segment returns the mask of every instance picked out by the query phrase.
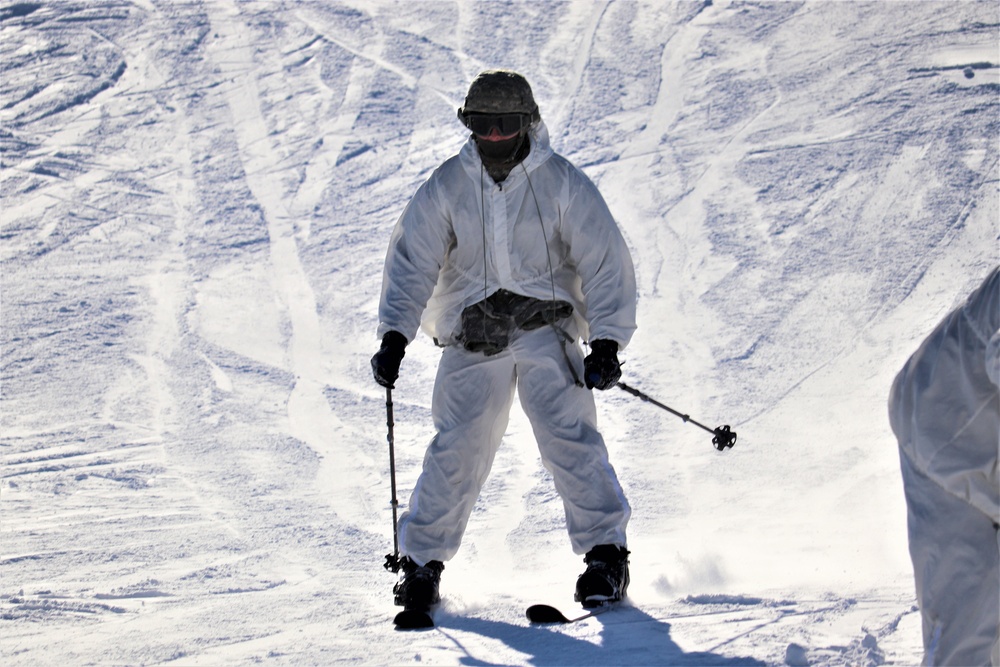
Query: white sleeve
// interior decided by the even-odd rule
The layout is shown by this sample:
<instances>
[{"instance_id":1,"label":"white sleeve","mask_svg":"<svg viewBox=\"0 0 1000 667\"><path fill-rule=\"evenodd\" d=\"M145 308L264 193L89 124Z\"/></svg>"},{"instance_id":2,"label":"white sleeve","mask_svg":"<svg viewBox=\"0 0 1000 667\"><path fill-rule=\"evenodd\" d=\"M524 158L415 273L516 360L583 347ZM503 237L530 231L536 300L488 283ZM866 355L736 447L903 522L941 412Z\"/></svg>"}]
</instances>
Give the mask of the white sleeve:
<instances>
[{"instance_id":1,"label":"white sleeve","mask_svg":"<svg viewBox=\"0 0 1000 667\"><path fill-rule=\"evenodd\" d=\"M434 289L451 240L450 223L446 213L439 204L435 195L437 188L433 176L415 194L398 220L391 236L385 262L379 312L378 337L392 330L399 332L412 342L418 331L422 314Z\"/></svg>"},{"instance_id":2,"label":"white sleeve","mask_svg":"<svg viewBox=\"0 0 1000 667\"><path fill-rule=\"evenodd\" d=\"M581 280L581 288L586 300L586 319L589 326L590 340L606 339L616 341L622 349L628 344L636 327L636 312L637 290L634 267L630 252L619 228L598 189L581 171L570 171L576 178L572 179L562 235L572 261Z\"/></svg>"}]
</instances>

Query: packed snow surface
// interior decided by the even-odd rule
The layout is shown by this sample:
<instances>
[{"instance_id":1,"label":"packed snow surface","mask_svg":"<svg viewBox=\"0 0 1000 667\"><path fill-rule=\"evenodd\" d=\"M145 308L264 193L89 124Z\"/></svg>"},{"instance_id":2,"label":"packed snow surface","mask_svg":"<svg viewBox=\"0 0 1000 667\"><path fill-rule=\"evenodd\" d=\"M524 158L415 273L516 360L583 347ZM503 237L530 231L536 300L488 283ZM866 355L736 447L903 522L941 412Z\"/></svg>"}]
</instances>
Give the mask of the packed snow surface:
<instances>
[{"instance_id":1,"label":"packed snow surface","mask_svg":"<svg viewBox=\"0 0 1000 667\"><path fill-rule=\"evenodd\" d=\"M995 2L498 2L151 0L20 2L0 1L2 209L2 483L0 487L0 659L6 665L608 665L909 665L921 655L896 448L885 414L890 380L924 335L998 263L999 9ZM572 626L529 627L523 609L541 601L575 615L572 586L584 564L568 547L561 508L518 408L459 554L444 571L437 629L411 634L392 629L392 576L381 567L392 540L385 392L370 379L382 261L392 225L417 186L467 139L454 114L476 72L498 66L520 70L531 82L556 148L597 182L633 250L640 287L638 332L624 355L624 381L704 424L731 426L740 436L734 450L715 452L708 433L620 390L598 394L601 425L632 507L632 592L628 606ZM393 397L397 482L404 507L430 434L429 398L439 351L423 336L409 347Z\"/></svg>"}]
</instances>

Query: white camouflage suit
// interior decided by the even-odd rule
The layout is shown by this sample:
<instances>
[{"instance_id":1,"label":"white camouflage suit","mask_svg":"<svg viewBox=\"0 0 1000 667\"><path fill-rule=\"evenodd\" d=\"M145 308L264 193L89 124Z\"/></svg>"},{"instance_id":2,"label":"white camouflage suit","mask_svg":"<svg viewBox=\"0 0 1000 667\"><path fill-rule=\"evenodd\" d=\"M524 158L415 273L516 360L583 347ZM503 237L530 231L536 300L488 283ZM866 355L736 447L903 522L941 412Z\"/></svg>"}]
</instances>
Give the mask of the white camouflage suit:
<instances>
[{"instance_id":1,"label":"white camouflage suit","mask_svg":"<svg viewBox=\"0 0 1000 667\"><path fill-rule=\"evenodd\" d=\"M563 501L572 548L579 555L600 544L625 545L630 510L597 427L593 392L574 383L583 373L583 354L577 336L613 340L623 349L634 332L637 293L633 265L626 243L598 190L585 175L551 149L545 124L538 120L529 131L530 153L499 185L486 173L472 138L418 189L395 226L387 252L379 314L379 336L395 330L412 342L419 327L444 347L432 399L432 414L435 430L407 510L399 519L400 552L421 565L431 560L447 561L456 554L471 513L507 426L515 388L533 429L542 459ZM462 310L501 289L542 300L560 299L572 303L575 314L557 325L571 337L565 348L553 326L514 333L506 350L491 356L467 350L458 342Z\"/></svg>"},{"instance_id":2,"label":"white camouflage suit","mask_svg":"<svg viewBox=\"0 0 1000 667\"><path fill-rule=\"evenodd\" d=\"M889 402L889 420L898 439L908 515L909 546L914 568L917 596L922 616L925 665L1000 665L1000 547L997 525L1000 520L1000 474L998 468L1000 430L1000 269L995 269L962 305L943 319L908 361L894 381Z\"/></svg>"}]
</instances>

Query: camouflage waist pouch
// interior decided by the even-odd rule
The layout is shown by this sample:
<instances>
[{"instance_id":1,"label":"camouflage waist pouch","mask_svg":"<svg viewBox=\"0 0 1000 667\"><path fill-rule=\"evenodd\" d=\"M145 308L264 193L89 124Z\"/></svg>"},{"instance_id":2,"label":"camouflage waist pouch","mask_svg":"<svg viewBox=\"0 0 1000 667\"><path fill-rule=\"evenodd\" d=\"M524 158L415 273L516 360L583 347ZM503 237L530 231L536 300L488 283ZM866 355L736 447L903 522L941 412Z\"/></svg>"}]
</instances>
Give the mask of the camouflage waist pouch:
<instances>
[{"instance_id":1,"label":"camouflage waist pouch","mask_svg":"<svg viewBox=\"0 0 1000 667\"><path fill-rule=\"evenodd\" d=\"M458 337L465 349L491 356L503 351L509 344L511 335L518 330L530 331L549 324L553 324L572 315L574 309L570 303L560 300L541 300L516 294L505 290L500 290L487 298L464 309L461 315L461 332Z\"/></svg>"}]
</instances>

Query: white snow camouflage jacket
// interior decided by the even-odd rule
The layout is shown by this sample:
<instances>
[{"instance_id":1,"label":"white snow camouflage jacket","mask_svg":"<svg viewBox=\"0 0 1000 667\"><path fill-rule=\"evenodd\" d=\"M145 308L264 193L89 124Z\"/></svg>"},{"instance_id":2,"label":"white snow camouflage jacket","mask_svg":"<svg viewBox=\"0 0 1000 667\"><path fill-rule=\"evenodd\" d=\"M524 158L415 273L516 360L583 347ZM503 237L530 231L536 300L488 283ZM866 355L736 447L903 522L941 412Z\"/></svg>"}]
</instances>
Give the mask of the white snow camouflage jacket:
<instances>
[{"instance_id":1,"label":"white snow camouflage jacket","mask_svg":"<svg viewBox=\"0 0 1000 667\"><path fill-rule=\"evenodd\" d=\"M581 171L551 149L544 123L537 122L530 131L531 153L498 186L485 171L472 136L457 155L444 162L416 192L400 217L391 236L385 264L379 314L378 337L393 329L412 341L420 327L441 345L456 344L462 310L501 289L542 300L559 299L572 303L578 331L584 338L614 340L624 349L635 330L637 292L632 258L620 231L598 189Z\"/></svg>"},{"instance_id":2,"label":"white snow camouflage jacket","mask_svg":"<svg viewBox=\"0 0 1000 667\"><path fill-rule=\"evenodd\" d=\"M910 358L895 379L889 401L890 422L902 448L915 467L956 496L976 507L996 521L1000 518L1000 474L998 470L998 450L1000 446L1000 288L1000 268L996 268L961 306L944 318Z\"/></svg>"}]
</instances>

